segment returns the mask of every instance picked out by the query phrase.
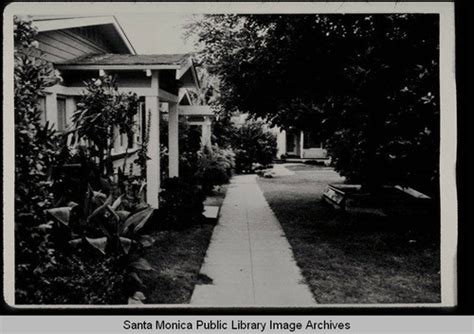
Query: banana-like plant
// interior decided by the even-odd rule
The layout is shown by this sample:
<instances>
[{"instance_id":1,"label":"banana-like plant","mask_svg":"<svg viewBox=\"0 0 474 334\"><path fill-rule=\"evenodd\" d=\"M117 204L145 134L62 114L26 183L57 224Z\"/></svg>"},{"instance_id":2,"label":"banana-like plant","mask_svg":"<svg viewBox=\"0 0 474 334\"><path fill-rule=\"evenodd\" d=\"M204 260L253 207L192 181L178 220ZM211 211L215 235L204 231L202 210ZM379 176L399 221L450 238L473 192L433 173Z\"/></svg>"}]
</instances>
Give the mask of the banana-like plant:
<instances>
[{"instance_id":1,"label":"banana-like plant","mask_svg":"<svg viewBox=\"0 0 474 334\"><path fill-rule=\"evenodd\" d=\"M121 209L123 194L115 199L100 192L95 191L89 186L83 203L79 204L70 201L66 206L49 209L45 211L47 215L56 227L65 232L61 234L68 237L67 244L74 249L84 249L95 250L103 256L122 256L126 258L126 264L130 278L137 283L138 288L143 288L143 283L138 275L138 271L149 271L154 270L147 260L139 256L139 250L152 245L155 240L151 237L140 233L150 219L154 211L151 207L142 203L136 211L132 212Z\"/></svg>"}]
</instances>

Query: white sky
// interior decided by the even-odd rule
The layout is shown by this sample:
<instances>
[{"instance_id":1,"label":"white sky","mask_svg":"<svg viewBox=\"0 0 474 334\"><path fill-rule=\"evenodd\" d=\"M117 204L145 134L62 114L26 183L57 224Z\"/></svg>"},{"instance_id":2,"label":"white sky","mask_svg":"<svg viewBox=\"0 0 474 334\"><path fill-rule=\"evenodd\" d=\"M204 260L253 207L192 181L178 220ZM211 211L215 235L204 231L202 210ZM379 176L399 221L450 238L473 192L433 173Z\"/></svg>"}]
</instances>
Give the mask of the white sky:
<instances>
[{"instance_id":1,"label":"white sky","mask_svg":"<svg viewBox=\"0 0 474 334\"><path fill-rule=\"evenodd\" d=\"M189 14L175 13L152 13L148 14L123 14L115 15L138 54L165 54L193 52L193 44L191 40L186 42L183 35L185 30L184 25L192 20L193 16Z\"/></svg>"}]
</instances>

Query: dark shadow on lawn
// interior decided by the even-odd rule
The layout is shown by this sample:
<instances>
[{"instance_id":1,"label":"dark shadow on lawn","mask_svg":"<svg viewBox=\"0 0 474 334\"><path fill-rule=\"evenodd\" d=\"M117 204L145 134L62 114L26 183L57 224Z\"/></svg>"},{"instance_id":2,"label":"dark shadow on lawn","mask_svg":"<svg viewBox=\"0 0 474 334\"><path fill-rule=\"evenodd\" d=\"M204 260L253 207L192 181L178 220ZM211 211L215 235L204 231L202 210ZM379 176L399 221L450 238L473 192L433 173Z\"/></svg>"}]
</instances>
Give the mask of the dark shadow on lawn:
<instances>
[{"instance_id":1,"label":"dark shadow on lawn","mask_svg":"<svg viewBox=\"0 0 474 334\"><path fill-rule=\"evenodd\" d=\"M215 224L203 224L180 230L154 231L151 234L155 241L152 247L147 248L145 257L155 270L153 271L144 272L140 275L146 288L144 292L147 299L145 301L146 304L185 304L190 302L194 288L196 284L211 284L213 280L199 273L210 242ZM208 199L208 202L218 206L222 205L227 189L227 185L223 185L214 192L212 198Z\"/></svg>"},{"instance_id":2,"label":"dark shadow on lawn","mask_svg":"<svg viewBox=\"0 0 474 334\"><path fill-rule=\"evenodd\" d=\"M337 179L337 175L326 170L317 171L313 173L297 173L293 176L258 180L266 198L280 222L291 245L297 262L315 297L319 303L435 303L440 302L439 214L436 209L431 216L405 216L401 211L399 215L387 218L363 214L351 215L336 211L320 199L325 186Z\"/></svg>"}]
</instances>

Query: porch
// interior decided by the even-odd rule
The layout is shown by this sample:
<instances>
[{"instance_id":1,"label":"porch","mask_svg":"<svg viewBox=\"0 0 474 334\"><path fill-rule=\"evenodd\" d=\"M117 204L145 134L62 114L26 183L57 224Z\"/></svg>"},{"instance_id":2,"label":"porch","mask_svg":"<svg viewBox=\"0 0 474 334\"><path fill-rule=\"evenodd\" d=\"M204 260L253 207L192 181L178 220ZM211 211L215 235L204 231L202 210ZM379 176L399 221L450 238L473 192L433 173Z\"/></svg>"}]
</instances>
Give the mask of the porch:
<instances>
[{"instance_id":1,"label":"porch","mask_svg":"<svg viewBox=\"0 0 474 334\"><path fill-rule=\"evenodd\" d=\"M51 113L57 111L58 115L49 115L48 119L69 119L75 110L75 106L85 87L85 82L93 78L98 78L108 75L115 77L119 92L129 92L137 94L140 100L140 109L137 113L136 118L137 130L131 142L121 136L114 142L113 154L115 159L114 166L120 166L125 156L131 164L139 145L148 131L147 164L146 169L146 200L152 207L157 208L159 204L158 194L160 189L160 137L159 133L161 113L166 113L168 118L168 131L169 177L179 177L179 140L178 128L180 109L180 92L187 89L200 89L199 82L194 63L190 55L186 54L161 55L99 54L86 56L55 64L55 68L61 72L63 82L47 89L45 98L46 110ZM203 129L203 142L210 141L210 128L211 114L200 124ZM199 111L194 110L195 106L187 105L183 113L194 113L199 115ZM55 126L60 131L62 125L58 122Z\"/></svg>"},{"instance_id":2,"label":"porch","mask_svg":"<svg viewBox=\"0 0 474 334\"><path fill-rule=\"evenodd\" d=\"M327 152L322 143L322 140L312 133L307 131L299 131L283 130L277 134L278 151L279 151L277 155L280 157L285 154L286 160L290 159L295 162L304 162L308 160L319 160L323 161L327 159Z\"/></svg>"}]
</instances>

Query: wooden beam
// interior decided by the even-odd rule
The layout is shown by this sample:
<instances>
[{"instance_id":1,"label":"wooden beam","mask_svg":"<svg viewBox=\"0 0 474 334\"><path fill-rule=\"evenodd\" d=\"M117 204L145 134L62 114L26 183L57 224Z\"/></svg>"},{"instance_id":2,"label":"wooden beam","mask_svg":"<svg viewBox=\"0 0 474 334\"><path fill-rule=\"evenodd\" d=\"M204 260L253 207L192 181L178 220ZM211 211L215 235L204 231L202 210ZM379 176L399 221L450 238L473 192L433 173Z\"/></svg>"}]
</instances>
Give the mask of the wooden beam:
<instances>
[{"instance_id":1,"label":"wooden beam","mask_svg":"<svg viewBox=\"0 0 474 334\"><path fill-rule=\"evenodd\" d=\"M154 208L159 208L160 176L160 144L159 123L160 119L159 106L159 100L158 96L146 96L145 101L145 107L149 129L149 137L147 155L150 159L147 161L146 176L147 189L146 196L147 203ZM153 88L157 93L159 89L159 80L158 71L153 71L152 76L152 90Z\"/></svg>"},{"instance_id":2,"label":"wooden beam","mask_svg":"<svg viewBox=\"0 0 474 334\"><path fill-rule=\"evenodd\" d=\"M111 64L63 64L59 63L54 66L61 70L76 70L80 71L84 70L101 70L99 69L108 70L168 70L179 69L181 66L172 64L166 65L143 65L125 64L121 65Z\"/></svg>"},{"instance_id":3,"label":"wooden beam","mask_svg":"<svg viewBox=\"0 0 474 334\"><path fill-rule=\"evenodd\" d=\"M162 101L174 103L178 103L179 101L179 100L178 96L161 89L158 90L158 95Z\"/></svg>"},{"instance_id":4,"label":"wooden beam","mask_svg":"<svg viewBox=\"0 0 474 334\"><path fill-rule=\"evenodd\" d=\"M54 86L50 87L44 89L44 92L49 93L54 93L62 95L73 96L81 96L86 88L84 87L71 87L59 85ZM118 91L125 93L129 92L133 92L140 96L158 96L157 92L153 88L133 87L118 87Z\"/></svg>"},{"instance_id":5,"label":"wooden beam","mask_svg":"<svg viewBox=\"0 0 474 334\"><path fill-rule=\"evenodd\" d=\"M168 143L169 153L168 157L169 163L169 177L178 177L179 175L179 121L178 109L176 103L170 103L169 107L168 130Z\"/></svg>"}]
</instances>

